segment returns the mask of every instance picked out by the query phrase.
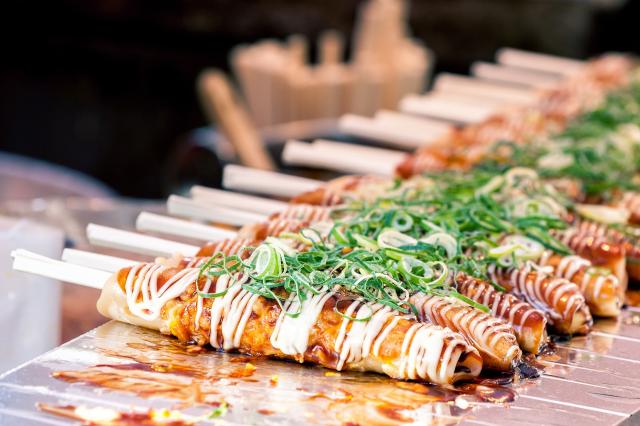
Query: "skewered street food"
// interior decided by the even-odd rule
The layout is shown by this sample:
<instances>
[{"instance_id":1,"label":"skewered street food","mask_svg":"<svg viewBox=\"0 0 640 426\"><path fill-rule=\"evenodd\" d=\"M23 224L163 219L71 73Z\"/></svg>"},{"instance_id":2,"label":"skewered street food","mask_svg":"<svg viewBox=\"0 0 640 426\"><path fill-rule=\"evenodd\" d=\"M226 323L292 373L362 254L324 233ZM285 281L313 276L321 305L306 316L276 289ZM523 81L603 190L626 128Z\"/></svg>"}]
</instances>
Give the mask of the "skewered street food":
<instances>
[{"instance_id":1,"label":"skewered street food","mask_svg":"<svg viewBox=\"0 0 640 426\"><path fill-rule=\"evenodd\" d=\"M276 301L247 291L242 285L250 278L246 275L221 275L213 279L202 276L198 280L200 269L175 267L150 262L123 269L105 285L98 303L98 311L110 318L158 330L173 335L186 342L192 341L200 345L209 343L215 348L316 363L329 368L379 372L395 378L425 380L436 383L447 384L477 376L483 363L477 351L467 343L462 336L442 327L420 323L378 304L366 303L355 298L345 305L346 296L335 290L326 290L311 296L301 303L291 296L281 295L287 302L281 307ZM196 285L208 294L225 294L217 298L204 297Z\"/></svg>"}]
</instances>

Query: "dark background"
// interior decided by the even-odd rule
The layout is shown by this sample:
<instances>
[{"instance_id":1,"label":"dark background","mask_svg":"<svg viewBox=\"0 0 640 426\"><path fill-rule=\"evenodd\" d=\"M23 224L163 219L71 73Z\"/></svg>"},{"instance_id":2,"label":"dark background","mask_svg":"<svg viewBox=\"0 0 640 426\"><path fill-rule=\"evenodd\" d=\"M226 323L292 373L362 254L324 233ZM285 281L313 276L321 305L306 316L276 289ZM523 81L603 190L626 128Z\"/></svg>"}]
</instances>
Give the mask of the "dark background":
<instances>
[{"instance_id":1,"label":"dark background","mask_svg":"<svg viewBox=\"0 0 640 426\"><path fill-rule=\"evenodd\" d=\"M203 68L213 66L228 69L227 54L234 45L267 37L283 37L292 33L302 33L314 40L322 30L333 28L350 34L359 2L352 0L245 1L215 0L160 0L58 1L45 2L20 1L18 5L3 5L0 45L0 150L31 156L74 168L102 180L124 196L161 197L170 191L177 152L192 130L207 124L198 104L194 88L195 78ZM610 50L638 52L640 2L568 0L540 1L495 0L489 1L455 0L415 1L411 3L411 29L436 53L438 69L465 73L473 60L491 60L497 47L509 46L580 58ZM215 163L208 163L205 167L216 168Z\"/></svg>"}]
</instances>

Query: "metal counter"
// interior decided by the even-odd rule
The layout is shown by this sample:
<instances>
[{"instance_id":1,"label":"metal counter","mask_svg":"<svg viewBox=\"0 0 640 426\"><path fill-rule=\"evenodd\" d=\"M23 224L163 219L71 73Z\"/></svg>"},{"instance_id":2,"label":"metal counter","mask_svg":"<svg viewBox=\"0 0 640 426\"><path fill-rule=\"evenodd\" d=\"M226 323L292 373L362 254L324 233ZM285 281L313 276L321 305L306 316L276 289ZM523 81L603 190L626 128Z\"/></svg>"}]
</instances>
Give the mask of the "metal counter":
<instances>
[{"instance_id":1,"label":"metal counter","mask_svg":"<svg viewBox=\"0 0 640 426\"><path fill-rule=\"evenodd\" d=\"M7 426L34 424L73 424L76 420L48 413L53 408L107 408L124 413L149 413L151 409L170 409L179 411L182 419L221 424L412 424L440 424L499 425L529 424L542 425L612 425L637 422L636 414L640 409L640 309L630 308L617 320L598 320L591 335L558 343L554 353L538 359L545 367L540 378L517 380L504 390L516 392L515 402L495 403L480 402L476 394L467 394L432 386L396 381L375 374L337 373L323 368L266 359L227 354L181 345L174 339L152 331L112 321L0 377L0 424ZM221 405L228 405L228 411L222 416L204 419ZM478 390L490 393L494 388L481 386Z\"/></svg>"}]
</instances>

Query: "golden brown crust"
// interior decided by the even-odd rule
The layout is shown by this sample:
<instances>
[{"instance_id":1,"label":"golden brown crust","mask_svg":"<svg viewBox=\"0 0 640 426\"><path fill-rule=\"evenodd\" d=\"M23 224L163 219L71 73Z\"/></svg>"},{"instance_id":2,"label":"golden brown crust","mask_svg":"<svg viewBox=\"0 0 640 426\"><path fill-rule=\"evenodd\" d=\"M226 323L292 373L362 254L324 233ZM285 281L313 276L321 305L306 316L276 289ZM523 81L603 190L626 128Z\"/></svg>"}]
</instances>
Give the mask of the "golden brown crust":
<instances>
[{"instance_id":1,"label":"golden brown crust","mask_svg":"<svg viewBox=\"0 0 640 426\"><path fill-rule=\"evenodd\" d=\"M514 330L510 325L495 317L470 306L462 303L456 299L451 300L443 297L419 293L411 297L410 301L418 310L420 319L448 328L465 336L481 354L483 359L483 366L490 369L506 371L513 369L520 358L522 353L518 345Z\"/></svg>"},{"instance_id":2,"label":"golden brown crust","mask_svg":"<svg viewBox=\"0 0 640 426\"><path fill-rule=\"evenodd\" d=\"M619 315L622 304L621 294L619 282L616 276L607 271L600 271L592 267L591 263L577 256L564 256L553 254L548 256L544 256L544 266L550 266L554 271L554 275L565 278L577 285L584 296L591 312L594 315L604 317L615 317Z\"/></svg>"},{"instance_id":3,"label":"golden brown crust","mask_svg":"<svg viewBox=\"0 0 640 426\"><path fill-rule=\"evenodd\" d=\"M161 323L157 328L184 341L203 345L210 343L215 347L223 347L249 354L257 354L305 362L311 362L333 369L351 369L384 373L397 378L418 378L410 373L404 359L409 355L403 347L410 328L443 337L445 344L439 361L442 365L433 370L438 372L434 380L446 378L449 382L471 377L478 374L482 362L478 353L466 344L463 337L437 327L421 324L414 320L402 317L390 310L381 310L383 323L374 336L380 336L382 329L388 328L380 339L379 350L369 350L366 356L344 357L344 350L336 347L340 330L350 336L352 327L359 327L362 323L348 320L336 310L343 312L350 304L368 306L351 298L344 306L336 304L345 297L341 294L327 293L318 315L305 338L306 350L302 353L286 353L274 346L272 341L282 310L281 306L273 300L248 293L237 285L233 287L243 295L234 299L228 310L241 298L250 299L249 310L242 314L246 321L242 330L238 324L238 332L233 330L233 344L229 345L229 330L225 331L224 321L216 321L216 341L210 342L214 300L222 299L200 298L196 292L196 283L189 283L180 295L165 302L161 309ZM136 269L124 268L115 277L120 295L119 304L123 303L122 296L133 281L139 277L145 266L141 266ZM194 269L164 266L158 270L157 288L162 288L180 272L188 273ZM200 277L198 287L203 289L207 282L207 277ZM115 318L130 322L130 316L120 317ZM224 319L232 317L225 309ZM429 340L420 340L419 345L426 344ZM427 373L421 370L421 377ZM215 283L209 290L216 288ZM137 299L142 302L142 295ZM415 344L410 341L409 347Z\"/></svg>"},{"instance_id":4,"label":"golden brown crust","mask_svg":"<svg viewBox=\"0 0 640 426\"><path fill-rule=\"evenodd\" d=\"M511 294L498 291L491 284L459 272L456 278L456 284L459 292L472 299L490 308L493 315L506 321L513 327L521 349L536 355L547 341L546 326L547 320L543 312L536 309L528 303Z\"/></svg>"},{"instance_id":5,"label":"golden brown crust","mask_svg":"<svg viewBox=\"0 0 640 426\"><path fill-rule=\"evenodd\" d=\"M511 292L524 299L545 313L550 323L559 333L568 334L587 334L591 328L593 320L585 299L577 285L563 278L553 277L532 270L528 268L496 268L492 264L489 271L492 279Z\"/></svg>"}]
</instances>

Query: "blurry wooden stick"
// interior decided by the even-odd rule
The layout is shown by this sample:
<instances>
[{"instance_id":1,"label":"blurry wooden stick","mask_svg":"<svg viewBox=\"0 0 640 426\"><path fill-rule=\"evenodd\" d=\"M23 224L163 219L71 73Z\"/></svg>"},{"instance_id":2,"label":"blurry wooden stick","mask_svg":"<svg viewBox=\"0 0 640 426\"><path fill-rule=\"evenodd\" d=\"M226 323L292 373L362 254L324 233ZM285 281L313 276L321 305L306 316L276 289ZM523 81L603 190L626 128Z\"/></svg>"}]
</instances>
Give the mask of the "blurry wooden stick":
<instances>
[{"instance_id":1,"label":"blurry wooden stick","mask_svg":"<svg viewBox=\"0 0 640 426\"><path fill-rule=\"evenodd\" d=\"M224 135L234 146L242 164L254 168L266 170L274 170L274 164L249 116L224 73L218 70L210 70L202 73L198 80L198 89L203 107L211 121L216 122Z\"/></svg>"},{"instance_id":2,"label":"blurry wooden stick","mask_svg":"<svg viewBox=\"0 0 640 426\"><path fill-rule=\"evenodd\" d=\"M339 31L329 30L322 33L320 37L318 46L320 61L321 65L335 65L341 63L344 52L344 37Z\"/></svg>"},{"instance_id":3,"label":"blurry wooden stick","mask_svg":"<svg viewBox=\"0 0 640 426\"><path fill-rule=\"evenodd\" d=\"M306 65L308 62L308 50L309 50L307 38L303 35L299 34L293 34L287 38L287 44L289 52L290 57L290 61L294 64L300 66Z\"/></svg>"}]
</instances>

